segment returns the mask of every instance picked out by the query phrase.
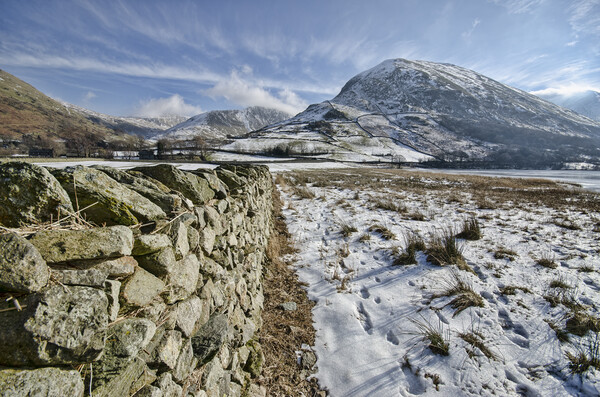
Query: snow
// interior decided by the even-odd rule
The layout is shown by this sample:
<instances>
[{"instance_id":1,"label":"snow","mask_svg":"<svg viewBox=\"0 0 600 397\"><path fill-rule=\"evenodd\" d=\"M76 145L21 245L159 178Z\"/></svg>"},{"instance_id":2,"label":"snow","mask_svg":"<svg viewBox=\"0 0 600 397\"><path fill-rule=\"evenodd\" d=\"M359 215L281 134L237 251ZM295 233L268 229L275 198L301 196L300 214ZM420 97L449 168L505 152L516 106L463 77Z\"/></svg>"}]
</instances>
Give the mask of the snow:
<instances>
[{"instance_id":1,"label":"snow","mask_svg":"<svg viewBox=\"0 0 600 397\"><path fill-rule=\"evenodd\" d=\"M449 191L394 189L396 182L412 175L378 170L357 175L355 170L339 170L332 173L309 174L320 183L307 185L317 198L300 200L288 185L281 185L286 221L298 252L294 258L300 281L307 283L308 298L315 301L313 317L317 334L314 350L318 357L316 379L333 396L445 396L516 395L538 396L597 395L600 391L600 371L590 370L582 376L569 374L566 352L576 353L582 338L571 335L571 343L560 343L546 320L564 325L568 312L561 304L553 308L543 297L556 291L548 285L554 280L561 280L570 285L577 301L588 306L588 312L598 317L600 282L598 267L597 232L593 228L600 214L594 211L584 214L577 209L558 210L531 203L508 203L492 209L480 209L474 197L457 182L439 181L423 176L414 176L421 184L452 187L453 200L448 200ZM475 241L461 241L464 257L476 274L457 270L455 266L438 267L430 263L420 251L417 265L391 266L390 249L405 247L404 237L411 231L425 237L444 228L456 227L470 215L476 215L483 231L483 239ZM451 282L455 273L483 297L484 307L471 307L456 315L450 304L452 297L439 297ZM418 326L439 330L449 341L449 356L435 355L427 346ZM426 221L411 220L406 214L374 208L376 200L389 200L407 207L407 213L420 212ZM487 357L460 337L461 332L478 335L495 358ZM385 226L398 237L388 241L367 229L375 223ZM536 265L535 258L551 255L559 265L555 270ZM568 219L582 226L579 230L566 230L556 224L559 219ZM514 260L495 258L493 252L502 248L514 251ZM501 289L507 286L527 287L532 293L517 290L515 295L502 294ZM340 232L343 225L354 226L358 231L345 239ZM578 272L584 266L596 269L593 273ZM440 381L438 392L433 384L437 376ZM347 178L345 185L330 182Z\"/></svg>"}]
</instances>

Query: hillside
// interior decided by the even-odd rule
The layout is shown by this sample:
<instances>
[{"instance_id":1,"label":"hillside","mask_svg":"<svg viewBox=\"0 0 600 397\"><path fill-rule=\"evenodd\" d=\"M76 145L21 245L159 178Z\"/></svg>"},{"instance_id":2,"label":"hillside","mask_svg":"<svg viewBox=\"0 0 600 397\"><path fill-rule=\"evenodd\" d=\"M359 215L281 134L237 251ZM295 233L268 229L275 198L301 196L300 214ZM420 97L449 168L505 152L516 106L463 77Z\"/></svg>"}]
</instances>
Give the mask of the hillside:
<instances>
[{"instance_id":1,"label":"hillside","mask_svg":"<svg viewBox=\"0 0 600 397\"><path fill-rule=\"evenodd\" d=\"M197 115L168 129L163 133L156 135L155 138L183 139L188 139L199 136L207 140L214 140L221 141L230 137L238 137L246 134L251 131L288 119L291 115L281 111L262 107L255 106L240 110L223 110L211 111Z\"/></svg>"},{"instance_id":2,"label":"hillside","mask_svg":"<svg viewBox=\"0 0 600 397\"><path fill-rule=\"evenodd\" d=\"M568 95L553 94L537 95L542 98L558 105L572 110L593 120L600 122L600 92L588 90L589 91L579 92L574 94Z\"/></svg>"},{"instance_id":3,"label":"hillside","mask_svg":"<svg viewBox=\"0 0 600 397\"><path fill-rule=\"evenodd\" d=\"M81 155L89 154L90 148L102 148L112 144L121 144L131 141L132 137L123 133L117 133L101 125L92 122L77 112L73 112L62 104L48 97L27 83L4 71L0 70L0 136L5 150L12 150L18 147L24 151L23 145L27 147L53 147L63 151L68 150L75 151Z\"/></svg>"},{"instance_id":4,"label":"hillside","mask_svg":"<svg viewBox=\"0 0 600 397\"><path fill-rule=\"evenodd\" d=\"M262 150L278 154L315 156L346 160L398 161L419 161L433 158L454 160L483 159L505 162L512 165L539 165L572 159L600 158L600 123L594 121L520 90L504 85L476 72L453 65L400 59L386 61L352 78L333 100L310 106L303 112L289 120L253 133L250 139L235 142L228 147L233 149Z\"/></svg>"},{"instance_id":5,"label":"hillside","mask_svg":"<svg viewBox=\"0 0 600 397\"><path fill-rule=\"evenodd\" d=\"M188 119L184 116L173 115L149 118L143 117L122 117L109 115L97 112L71 104L63 103L64 106L81 114L93 123L102 125L112 130L133 135L138 135L147 138L154 136Z\"/></svg>"}]
</instances>

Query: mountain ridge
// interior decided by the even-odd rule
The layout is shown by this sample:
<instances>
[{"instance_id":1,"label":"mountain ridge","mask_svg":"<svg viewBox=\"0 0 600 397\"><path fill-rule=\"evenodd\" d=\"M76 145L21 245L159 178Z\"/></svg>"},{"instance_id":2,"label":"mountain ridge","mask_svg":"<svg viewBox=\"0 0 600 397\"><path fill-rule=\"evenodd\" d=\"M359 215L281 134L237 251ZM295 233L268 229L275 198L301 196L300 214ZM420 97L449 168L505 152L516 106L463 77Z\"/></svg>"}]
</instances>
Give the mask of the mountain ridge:
<instances>
[{"instance_id":1,"label":"mountain ridge","mask_svg":"<svg viewBox=\"0 0 600 397\"><path fill-rule=\"evenodd\" d=\"M600 123L518 89L505 85L479 73L458 66L425 61L409 61L401 58L388 60L351 78L337 96L328 101L311 105L304 111L287 121L253 133L251 138L258 139L262 144L293 155L310 154L328 158L353 158L359 161L389 161L395 157L403 161L420 161L430 159L494 160L494 156L514 155L556 161L585 156L600 157ZM238 147L258 146L251 142L237 143Z\"/></svg>"}]
</instances>

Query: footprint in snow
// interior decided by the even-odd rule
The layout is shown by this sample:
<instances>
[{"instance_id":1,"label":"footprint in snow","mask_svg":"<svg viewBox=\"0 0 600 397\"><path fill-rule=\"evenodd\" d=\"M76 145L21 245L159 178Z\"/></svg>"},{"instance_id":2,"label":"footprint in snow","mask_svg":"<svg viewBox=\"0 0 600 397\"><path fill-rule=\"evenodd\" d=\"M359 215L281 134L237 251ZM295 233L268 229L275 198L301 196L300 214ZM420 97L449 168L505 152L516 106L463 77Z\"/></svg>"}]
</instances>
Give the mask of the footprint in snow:
<instances>
[{"instance_id":1,"label":"footprint in snow","mask_svg":"<svg viewBox=\"0 0 600 397\"><path fill-rule=\"evenodd\" d=\"M372 321L369 314L364 307L363 303L361 301L357 307L356 307L358 314L358 318L365 332L369 333L367 334L372 334L373 330L373 326Z\"/></svg>"},{"instance_id":2,"label":"footprint in snow","mask_svg":"<svg viewBox=\"0 0 600 397\"><path fill-rule=\"evenodd\" d=\"M390 343L397 346L398 345L400 344L400 341L396 335L391 329L386 335L386 340Z\"/></svg>"},{"instance_id":3,"label":"footprint in snow","mask_svg":"<svg viewBox=\"0 0 600 397\"><path fill-rule=\"evenodd\" d=\"M369 298L371 294L370 293L366 287L364 287L360 290L360 294L363 299L367 299Z\"/></svg>"}]
</instances>

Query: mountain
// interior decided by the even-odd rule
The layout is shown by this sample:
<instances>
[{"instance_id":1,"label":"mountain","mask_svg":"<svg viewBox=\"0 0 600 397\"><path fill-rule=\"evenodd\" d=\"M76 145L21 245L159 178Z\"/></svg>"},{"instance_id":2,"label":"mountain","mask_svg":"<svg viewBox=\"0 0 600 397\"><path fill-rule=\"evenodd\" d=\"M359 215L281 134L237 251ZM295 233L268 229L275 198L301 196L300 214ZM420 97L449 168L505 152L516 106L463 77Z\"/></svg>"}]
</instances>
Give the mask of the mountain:
<instances>
[{"instance_id":1,"label":"mountain","mask_svg":"<svg viewBox=\"0 0 600 397\"><path fill-rule=\"evenodd\" d=\"M600 92L599 92L589 90L587 91L566 95L560 94L536 94L546 100L561 106L572 110L593 120L600 122Z\"/></svg>"},{"instance_id":2,"label":"mountain","mask_svg":"<svg viewBox=\"0 0 600 397\"><path fill-rule=\"evenodd\" d=\"M175 139L189 139L195 136L200 136L207 140L223 141L229 137L238 137L246 134L251 131L259 129L264 127L291 118L290 114L278 110L256 106L240 110L223 110L211 111L197 115L155 136L156 139L164 138Z\"/></svg>"},{"instance_id":3,"label":"mountain","mask_svg":"<svg viewBox=\"0 0 600 397\"><path fill-rule=\"evenodd\" d=\"M502 160L514 165L524 161L528 165L588 156L600 158L600 123L520 90L507 86L475 72L455 65L399 59L385 61L371 69L359 74L348 81L337 96L331 100L309 106L306 110L291 119L252 133L250 138L233 142L227 148L233 150L251 150L277 154L304 155L337 159L387 161L392 160L417 161L435 158Z\"/></svg>"},{"instance_id":4,"label":"mountain","mask_svg":"<svg viewBox=\"0 0 600 397\"><path fill-rule=\"evenodd\" d=\"M14 151L21 151L33 147L53 147L62 151L68 150L83 154L92 148L103 148L110 144L120 144L132 141L132 137L123 133L118 133L104 126L94 123L76 112L72 111L59 102L45 95L27 83L4 71L0 70L0 135L1 147L9 152Z\"/></svg>"},{"instance_id":5,"label":"mountain","mask_svg":"<svg viewBox=\"0 0 600 397\"><path fill-rule=\"evenodd\" d=\"M88 109L71 104L63 102L64 106L81 114L86 118L96 124L102 125L113 130L133 135L138 135L147 138L157 135L174 126L186 120L186 116L171 115L151 118L135 117L125 117L113 116L92 111Z\"/></svg>"}]
</instances>

